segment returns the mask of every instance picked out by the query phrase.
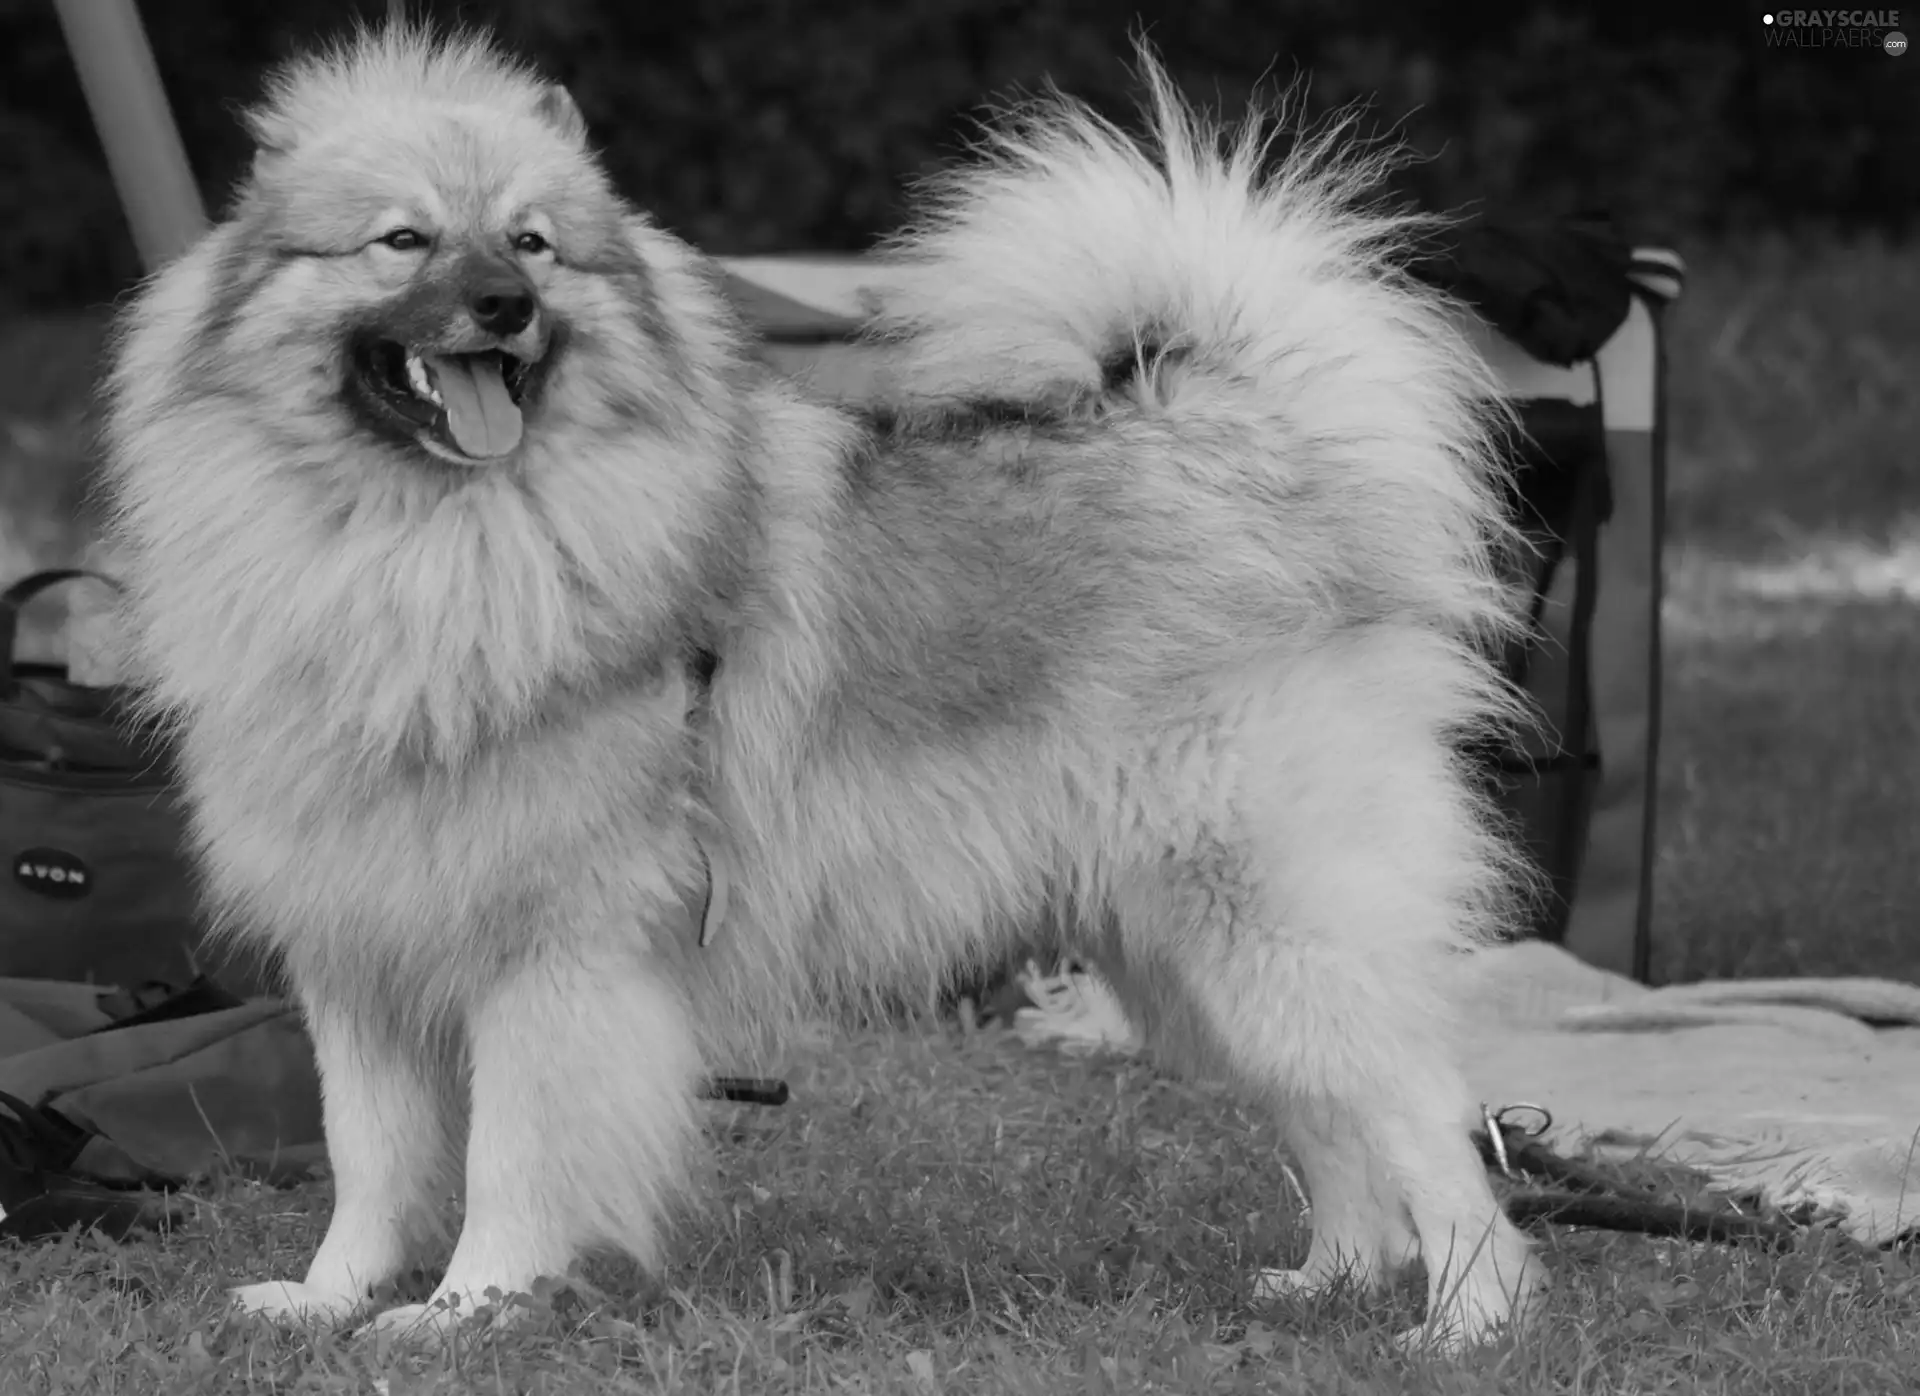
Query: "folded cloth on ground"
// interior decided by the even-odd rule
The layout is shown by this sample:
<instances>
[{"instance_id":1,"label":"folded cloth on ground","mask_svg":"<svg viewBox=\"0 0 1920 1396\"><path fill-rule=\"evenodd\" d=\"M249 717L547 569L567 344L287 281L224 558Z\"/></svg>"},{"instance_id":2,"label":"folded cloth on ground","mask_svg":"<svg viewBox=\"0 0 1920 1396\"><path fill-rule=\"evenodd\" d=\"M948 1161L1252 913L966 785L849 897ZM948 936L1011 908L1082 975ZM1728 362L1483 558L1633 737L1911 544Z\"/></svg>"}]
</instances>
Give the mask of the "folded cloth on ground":
<instances>
[{"instance_id":1,"label":"folded cloth on ground","mask_svg":"<svg viewBox=\"0 0 1920 1396\"><path fill-rule=\"evenodd\" d=\"M1920 1229L1920 985L1862 978L1719 981L1650 988L1585 964L1555 946L1519 942L1471 958L1466 1070L1478 1096L1493 1105L1532 1101L1553 1112L1547 1143L1560 1150L1586 1148L1603 1157L1654 1156L1698 1170L1725 1193L1756 1195L1769 1205L1837 1214L1842 1229L1862 1243L1881 1244Z\"/></svg>"},{"instance_id":2,"label":"folded cloth on ground","mask_svg":"<svg viewBox=\"0 0 1920 1396\"><path fill-rule=\"evenodd\" d=\"M1695 1169L1724 1193L1833 1216L1856 1241L1878 1245L1920 1229L1920 985L1868 978L1806 978L1711 982L1650 988L1593 967L1552 945L1522 941L1462 958L1465 980L1464 1067L1477 1098L1494 1107L1530 1102L1553 1116L1543 1142L1560 1152L1619 1159L1645 1156ZM1023 986L1035 1005L1016 1013L1013 1028L1026 1041L1134 1052L1141 1044L1109 990L1091 974L1042 975L1030 969Z\"/></svg>"},{"instance_id":3,"label":"folded cloth on ground","mask_svg":"<svg viewBox=\"0 0 1920 1396\"><path fill-rule=\"evenodd\" d=\"M308 1041L296 1011L284 1001L264 997L170 1019L150 1009L119 1020L103 1006L122 996L102 986L0 978L0 1090L54 1114L92 1135L68 1171L77 1177L122 1184L180 1182L226 1166L272 1182L302 1175L324 1160L319 1085Z\"/></svg>"}]
</instances>

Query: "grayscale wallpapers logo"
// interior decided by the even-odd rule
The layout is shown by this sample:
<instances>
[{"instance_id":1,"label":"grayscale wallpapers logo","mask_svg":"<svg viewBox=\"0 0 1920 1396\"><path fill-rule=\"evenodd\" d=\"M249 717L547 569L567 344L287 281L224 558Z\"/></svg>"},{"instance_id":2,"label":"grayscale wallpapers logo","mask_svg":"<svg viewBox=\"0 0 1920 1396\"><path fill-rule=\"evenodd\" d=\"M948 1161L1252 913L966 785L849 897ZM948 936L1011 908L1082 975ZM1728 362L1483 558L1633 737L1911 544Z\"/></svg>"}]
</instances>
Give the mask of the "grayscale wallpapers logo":
<instances>
[{"instance_id":1,"label":"grayscale wallpapers logo","mask_svg":"<svg viewBox=\"0 0 1920 1396\"><path fill-rule=\"evenodd\" d=\"M1762 14L1767 47L1787 49L1880 49L1894 58L1905 55L1908 39L1900 29L1902 12L1896 9L1859 9L1851 10L1781 10Z\"/></svg>"}]
</instances>

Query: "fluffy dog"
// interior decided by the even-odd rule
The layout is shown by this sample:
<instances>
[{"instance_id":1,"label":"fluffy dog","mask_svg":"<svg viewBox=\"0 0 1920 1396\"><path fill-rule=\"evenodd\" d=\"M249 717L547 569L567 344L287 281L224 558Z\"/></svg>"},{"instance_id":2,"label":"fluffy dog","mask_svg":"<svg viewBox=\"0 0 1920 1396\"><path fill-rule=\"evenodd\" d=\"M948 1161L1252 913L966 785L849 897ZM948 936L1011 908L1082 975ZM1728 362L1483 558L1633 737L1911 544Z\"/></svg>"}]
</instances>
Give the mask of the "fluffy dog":
<instances>
[{"instance_id":1,"label":"fluffy dog","mask_svg":"<svg viewBox=\"0 0 1920 1396\"><path fill-rule=\"evenodd\" d=\"M1326 134L1270 172L1258 129L1225 134L1186 109L1150 61L1152 139L1142 146L1064 98L1007 119L898 242L877 333L892 346L887 410L860 415L813 401L757 367L709 263L617 196L567 95L482 39L398 28L362 35L281 71L249 119L259 152L227 218L131 303L109 380L108 466L137 676L174 723L206 888L225 925L274 949L312 1027L337 1194L331 1226L305 1278L237 1290L248 1310L341 1322L417 1256L445 1181L464 1178L464 1226L433 1301L520 1290L596 1247L660 1259L664 1219L695 1154L703 1073L741 1063L824 1001L919 983L1060 907L1070 947L1101 965L1163 1054L1235 1077L1278 1109L1314 1200L1311 1250L1279 1284L1375 1281L1423 1256L1436 1332L1466 1342L1527 1309L1543 1278L1470 1149L1443 985L1456 958L1498 925L1514 864L1459 749L1514 710L1480 643L1507 623L1496 553L1505 535L1483 401L1493 386L1441 306L1392 267L1408 226L1365 205L1378 170Z\"/></svg>"}]
</instances>

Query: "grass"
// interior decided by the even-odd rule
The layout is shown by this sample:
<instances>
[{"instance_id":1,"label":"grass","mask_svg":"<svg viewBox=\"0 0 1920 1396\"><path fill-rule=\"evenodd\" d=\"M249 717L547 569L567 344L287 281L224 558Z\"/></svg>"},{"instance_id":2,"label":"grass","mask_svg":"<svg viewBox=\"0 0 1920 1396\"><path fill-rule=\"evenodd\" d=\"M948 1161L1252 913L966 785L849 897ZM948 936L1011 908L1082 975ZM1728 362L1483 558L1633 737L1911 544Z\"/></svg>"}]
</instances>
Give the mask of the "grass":
<instances>
[{"instance_id":1,"label":"grass","mask_svg":"<svg viewBox=\"0 0 1920 1396\"><path fill-rule=\"evenodd\" d=\"M1780 1393L1909 1391L1919 1370L1920 1268L1902 1257L1860 1258L1822 1239L1783 1257L1593 1235L1556 1234L1546 1244L1560 1281L1546 1321L1525 1338L1461 1363L1395 1353L1389 1338L1414 1315L1406 1296L1368 1308L1341 1298L1263 1307L1248 1302L1247 1279L1254 1267L1300 1254L1306 1239L1274 1167L1275 1131L1211 1088L1166 1082L1139 1064L1028 1052L1002 1033L858 1035L795 1063L796 1101L780 1111L715 1110L719 1163L711 1208L685 1231L668 1289L648 1286L620 1268L589 1272L576 1293L546 1302L530 1332L411 1354L368 1339L309 1342L224 1316L221 1284L298 1270L317 1241L327 1213L322 1185L274 1194L231 1183L196 1200L194 1219L168 1243L118 1246L77 1239L17 1254L0 1295L0 1389L12 1393L361 1392L579 1392L1225 1392Z\"/></svg>"},{"instance_id":2,"label":"grass","mask_svg":"<svg viewBox=\"0 0 1920 1396\"><path fill-rule=\"evenodd\" d=\"M1791 244L1773 240L1692 251L1692 277L1671 324L1670 591L1656 907L1658 979L1803 973L1875 973L1920 980L1920 879L1905 832L1920 821L1920 630L1912 603L1857 597L1755 596L1732 584L1730 563L1820 556L1848 543L1877 549L1910 542L1920 521L1920 246Z\"/></svg>"},{"instance_id":3,"label":"grass","mask_svg":"<svg viewBox=\"0 0 1920 1396\"><path fill-rule=\"evenodd\" d=\"M1920 1267L1910 1253L1865 1254L1820 1237L1785 1255L1559 1231L1543 1241L1558 1282L1545 1321L1519 1339L1457 1362L1397 1354L1387 1340L1413 1316L1411 1296L1364 1308L1338 1298L1265 1307L1249 1301L1250 1272L1299 1257L1306 1236L1278 1172L1273 1127L1208 1085L1167 1081L1138 1063L1059 1057L951 1026L919 1033L855 1033L794 1062L795 1102L781 1111L715 1110L716 1170L710 1207L689 1220L663 1284L604 1267L540 1301L528 1332L416 1354L350 1338L303 1340L226 1317L223 1284L299 1272L325 1225L325 1183L280 1192L210 1180L172 1237L121 1245L81 1237L0 1254L0 1392L13 1393L867 1391L1061 1393L1255 1391L1335 1393L1894 1393L1920 1389ZM1920 632L1911 603L1756 595L1738 585L1731 563L1801 555L1843 538L1886 545L1920 513L1915 407L1903 392L1920 374L1920 252L1890 248L1795 248L1691 249L1696 275L1674 319L1673 602L1657 899L1661 976L1861 972L1920 978L1920 878L1909 853L1920 804Z\"/></svg>"},{"instance_id":4,"label":"grass","mask_svg":"<svg viewBox=\"0 0 1920 1396\"><path fill-rule=\"evenodd\" d=\"M1669 331L1671 418L1670 522L1676 540L1726 553L1786 555L1835 534L1886 542L1920 506L1920 287L1920 245L1806 243L1763 239L1688 249L1690 279Z\"/></svg>"},{"instance_id":5,"label":"grass","mask_svg":"<svg viewBox=\"0 0 1920 1396\"><path fill-rule=\"evenodd\" d=\"M1667 980L1819 973L1872 973L1920 981L1920 878L1911 830L1920 825L1920 619L1912 602L1759 600L1709 591L1696 603L1710 606L1711 624L1678 616L1670 631L1655 907L1656 977Z\"/></svg>"}]
</instances>

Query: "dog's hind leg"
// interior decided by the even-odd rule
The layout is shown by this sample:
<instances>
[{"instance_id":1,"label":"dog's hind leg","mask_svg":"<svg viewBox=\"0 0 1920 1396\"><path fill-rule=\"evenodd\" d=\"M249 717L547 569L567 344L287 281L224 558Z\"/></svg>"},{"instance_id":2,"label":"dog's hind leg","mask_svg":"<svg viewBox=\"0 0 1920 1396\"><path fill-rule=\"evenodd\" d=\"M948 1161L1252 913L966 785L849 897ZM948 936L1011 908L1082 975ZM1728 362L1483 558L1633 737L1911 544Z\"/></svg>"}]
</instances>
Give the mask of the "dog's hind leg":
<instances>
[{"instance_id":1,"label":"dog's hind leg","mask_svg":"<svg viewBox=\"0 0 1920 1396\"><path fill-rule=\"evenodd\" d=\"M322 997L306 1001L308 1023L322 1084L324 1126L336 1201L328 1230L303 1283L263 1282L234 1289L231 1297L243 1311L303 1322L330 1323L349 1320L365 1310L375 1289L394 1280L418 1255L418 1249L437 1229L439 1192L449 1163L448 1095L444 1064L418 1044L397 1041L388 1025L362 1022L346 1008Z\"/></svg>"},{"instance_id":2,"label":"dog's hind leg","mask_svg":"<svg viewBox=\"0 0 1920 1396\"><path fill-rule=\"evenodd\" d=\"M1470 1139L1474 1105L1456 1062L1450 982L1463 969L1468 921L1497 884L1500 851L1489 839L1431 722L1417 720L1418 673L1382 685L1355 684L1337 672L1295 673L1282 720L1215 731L1212 750L1235 740L1229 774L1198 799L1159 809L1159 841L1137 844L1145 855L1113 878L1114 938L1138 998L1163 1019L1158 1037L1183 1042L1275 1103L1309 1188L1314 1238L1301 1270L1270 1276L1266 1288L1318 1287L1346 1278L1375 1284L1416 1248L1429 1273L1428 1336L1450 1347L1467 1344L1528 1315L1545 1276L1525 1237L1505 1218Z\"/></svg>"},{"instance_id":3,"label":"dog's hind leg","mask_svg":"<svg viewBox=\"0 0 1920 1396\"><path fill-rule=\"evenodd\" d=\"M425 1304L389 1310L373 1320L379 1328L446 1327L499 1297L528 1292L538 1278L563 1276L574 1261L597 1249L619 1249L647 1265L657 1261L671 1195L682 1182L697 1133L696 1093L701 1073L700 1054L685 1003L663 967L642 946L550 943L530 953L469 1010L467 1026L471 1087L463 1227L444 1277Z\"/></svg>"},{"instance_id":4,"label":"dog's hind leg","mask_svg":"<svg viewBox=\"0 0 1920 1396\"><path fill-rule=\"evenodd\" d=\"M1276 1106L1287 1144L1303 1173L1311 1204L1312 1239L1299 1269L1265 1272L1255 1283L1262 1298L1286 1291L1316 1292L1345 1283L1362 1290L1380 1287L1417 1254L1429 1270L1429 1330L1444 1346L1459 1347L1486 1337L1509 1320L1524 1319L1544 1275L1525 1238L1504 1217L1469 1137L1471 1103L1434 1010L1433 966L1411 954L1377 964L1329 939L1242 925L1207 924L1189 896L1179 919L1198 944L1127 947L1128 970L1117 977L1123 999L1143 1018L1161 1020L1148 1036L1163 1053L1172 1041L1176 1059L1226 1071ZM1384 865L1345 883L1325 909L1349 918L1390 912L1366 904L1390 872ZM1295 885L1297 915L1311 914L1312 901ZM1149 993L1129 992L1128 983L1154 985ZM1166 898L1154 898L1163 914L1172 911Z\"/></svg>"},{"instance_id":5,"label":"dog's hind leg","mask_svg":"<svg viewBox=\"0 0 1920 1396\"><path fill-rule=\"evenodd\" d=\"M1270 1269L1256 1277L1255 1298L1270 1299L1293 1293L1314 1294L1344 1283L1363 1293L1382 1289L1419 1254L1419 1243L1402 1192L1356 1123L1312 1102L1300 1101L1285 1109L1282 1128L1290 1150L1304 1173L1311 1205L1311 1241L1307 1255L1298 1269Z\"/></svg>"}]
</instances>

